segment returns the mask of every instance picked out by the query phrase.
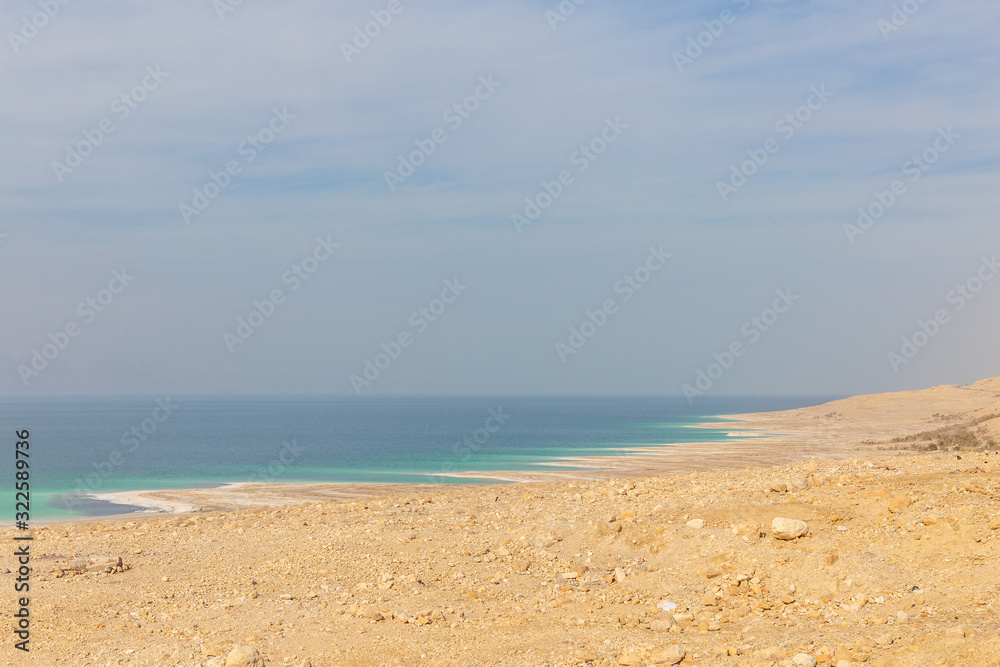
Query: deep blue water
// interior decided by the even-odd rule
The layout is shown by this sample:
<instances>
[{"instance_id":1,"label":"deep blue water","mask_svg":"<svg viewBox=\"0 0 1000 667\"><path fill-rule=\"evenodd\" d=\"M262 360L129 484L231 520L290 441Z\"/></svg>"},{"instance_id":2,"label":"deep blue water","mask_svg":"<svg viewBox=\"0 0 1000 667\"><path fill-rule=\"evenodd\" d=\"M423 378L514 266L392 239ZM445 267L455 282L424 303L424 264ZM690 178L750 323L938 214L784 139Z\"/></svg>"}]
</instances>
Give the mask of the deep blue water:
<instances>
[{"instance_id":1,"label":"deep blue water","mask_svg":"<svg viewBox=\"0 0 1000 667\"><path fill-rule=\"evenodd\" d=\"M8 451L0 466L10 501L0 521L13 521L14 445L16 429L30 430L31 517L37 519L122 512L124 507L91 499L92 494L129 490L203 487L243 481L276 481L469 483L443 475L448 472L541 469L559 457L618 453L629 447L725 439L725 431L688 428L715 415L788 409L821 403L825 397L704 398L692 407L682 398L617 398L437 397L430 398L238 397L166 397L93 398L59 397L55 398L0 398L0 433Z\"/></svg>"}]
</instances>

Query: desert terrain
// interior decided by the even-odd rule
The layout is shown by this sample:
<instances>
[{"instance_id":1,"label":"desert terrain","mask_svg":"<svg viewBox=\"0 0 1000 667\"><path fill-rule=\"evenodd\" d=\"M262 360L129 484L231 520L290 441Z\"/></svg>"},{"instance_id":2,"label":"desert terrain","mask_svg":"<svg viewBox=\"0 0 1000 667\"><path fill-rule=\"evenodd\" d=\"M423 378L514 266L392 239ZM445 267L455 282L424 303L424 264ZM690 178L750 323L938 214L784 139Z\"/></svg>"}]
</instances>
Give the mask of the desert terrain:
<instances>
[{"instance_id":1,"label":"desert terrain","mask_svg":"<svg viewBox=\"0 0 1000 667\"><path fill-rule=\"evenodd\" d=\"M0 656L9 665L270 667L518 665L541 666L679 665L683 667L832 665L851 666L1000 666L1000 378L968 385L859 397L782 413L743 415L730 424L734 432L758 431L765 437L642 450L632 456L588 462L594 470L507 477L522 482L481 486L394 486L274 485L151 494L166 506L200 511L33 526L30 654L15 650L9 631ZM12 582L17 560L8 555L8 580ZM4 530L7 545L24 531Z\"/></svg>"}]
</instances>

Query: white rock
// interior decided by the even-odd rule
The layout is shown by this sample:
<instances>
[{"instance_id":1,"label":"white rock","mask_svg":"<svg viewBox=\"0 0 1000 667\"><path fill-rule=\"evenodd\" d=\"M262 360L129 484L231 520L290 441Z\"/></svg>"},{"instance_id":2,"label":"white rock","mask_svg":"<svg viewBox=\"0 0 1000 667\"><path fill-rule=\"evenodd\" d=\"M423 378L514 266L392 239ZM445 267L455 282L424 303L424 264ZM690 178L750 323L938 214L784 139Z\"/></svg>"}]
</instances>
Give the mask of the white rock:
<instances>
[{"instance_id":1,"label":"white rock","mask_svg":"<svg viewBox=\"0 0 1000 667\"><path fill-rule=\"evenodd\" d=\"M792 540L804 536L808 531L808 526L805 522L800 520L776 517L772 522L771 527L773 538L781 540Z\"/></svg>"},{"instance_id":2,"label":"white rock","mask_svg":"<svg viewBox=\"0 0 1000 667\"><path fill-rule=\"evenodd\" d=\"M814 667L819 663L816 659L810 655L804 653L800 653L793 656L792 660L794 665L808 667Z\"/></svg>"},{"instance_id":3,"label":"white rock","mask_svg":"<svg viewBox=\"0 0 1000 667\"><path fill-rule=\"evenodd\" d=\"M705 525L705 521L702 519L693 519L686 523L687 527L698 530L702 529Z\"/></svg>"}]
</instances>

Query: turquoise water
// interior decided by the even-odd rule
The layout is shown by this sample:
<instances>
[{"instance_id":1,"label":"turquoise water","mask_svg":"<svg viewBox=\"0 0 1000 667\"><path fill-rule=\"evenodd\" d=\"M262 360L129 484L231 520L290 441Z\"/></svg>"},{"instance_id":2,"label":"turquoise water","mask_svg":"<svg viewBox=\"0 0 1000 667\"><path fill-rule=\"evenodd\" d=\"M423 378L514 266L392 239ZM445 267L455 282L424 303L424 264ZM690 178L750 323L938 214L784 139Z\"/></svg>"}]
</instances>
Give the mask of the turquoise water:
<instances>
[{"instance_id":1,"label":"turquoise water","mask_svg":"<svg viewBox=\"0 0 1000 667\"><path fill-rule=\"evenodd\" d=\"M10 442L1 473L9 480L10 516L0 520L13 520L14 450L15 430L30 430L31 518L39 520L118 513L136 509L95 499L98 494L126 490L200 488L245 481L391 483L485 483L448 476L456 471L544 470L561 457L622 454L629 448L726 439L726 431L689 427L711 421L714 415L787 409L820 403L823 397L709 398L691 408L683 398L605 398L445 397L423 398L158 397L98 398L0 398L0 432Z\"/></svg>"}]
</instances>

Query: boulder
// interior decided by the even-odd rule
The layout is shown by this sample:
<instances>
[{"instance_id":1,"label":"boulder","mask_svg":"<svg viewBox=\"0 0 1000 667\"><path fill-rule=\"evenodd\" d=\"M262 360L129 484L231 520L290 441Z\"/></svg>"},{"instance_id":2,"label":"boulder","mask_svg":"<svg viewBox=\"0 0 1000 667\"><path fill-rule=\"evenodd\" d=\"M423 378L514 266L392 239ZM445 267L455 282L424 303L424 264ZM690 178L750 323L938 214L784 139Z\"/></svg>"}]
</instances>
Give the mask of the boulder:
<instances>
[{"instance_id":1,"label":"boulder","mask_svg":"<svg viewBox=\"0 0 1000 667\"><path fill-rule=\"evenodd\" d=\"M236 645L229 654L225 663L225 667L264 667L265 664L258 650L254 647L247 645Z\"/></svg>"},{"instance_id":2,"label":"boulder","mask_svg":"<svg viewBox=\"0 0 1000 667\"><path fill-rule=\"evenodd\" d=\"M792 540L806 535L808 531L808 525L803 521L795 519L783 518L778 517L773 519L771 526L772 534L775 539L782 540Z\"/></svg>"}]
</instances>

